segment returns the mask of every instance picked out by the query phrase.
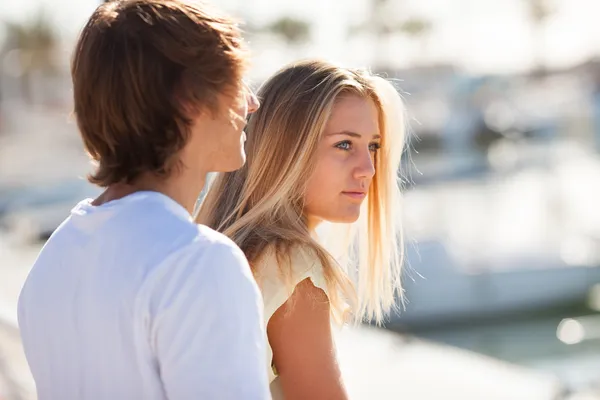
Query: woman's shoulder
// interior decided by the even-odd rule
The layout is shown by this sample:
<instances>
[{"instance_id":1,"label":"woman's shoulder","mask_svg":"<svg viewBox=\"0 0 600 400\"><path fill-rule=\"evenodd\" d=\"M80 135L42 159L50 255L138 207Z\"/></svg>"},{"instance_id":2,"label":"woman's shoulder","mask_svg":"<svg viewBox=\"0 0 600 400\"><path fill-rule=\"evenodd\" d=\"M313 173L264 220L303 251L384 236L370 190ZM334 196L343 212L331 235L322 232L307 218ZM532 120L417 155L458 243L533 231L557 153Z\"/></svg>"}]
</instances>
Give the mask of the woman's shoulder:
<instances>
[{"instance_id":1,"label":"woman's shoulder","mask_svg":"<svg viewBox=\"0 0 600 400\"><path fill-rule=\"evenodd\" d=\"M301 281L303 277L312 273L322 274L323 268L322 263L318 255L317 250L305 245L294 245L284 249L277 249L273 246L267 247L259 259L253 264L256 277L259 282L266 280L275 282L279 281L289 283L289 281L297 283Z\"/></svg>"},{"instance_id":2,"label":"woman's shoulder","mask_svg":"<svg viewBox=\"0 0 600 400\"><path fill-rule=\"evenodd\" d=\"M290 297L299 283L309 279L314 286L323 290L327 295L327 288L324 276L322 263L316 250L308 246L296 245L279 252L273 247L268 247L254 265L256 279L261 289L265 306L265 315L267 319Z\"/></svg>"}]
</instances>

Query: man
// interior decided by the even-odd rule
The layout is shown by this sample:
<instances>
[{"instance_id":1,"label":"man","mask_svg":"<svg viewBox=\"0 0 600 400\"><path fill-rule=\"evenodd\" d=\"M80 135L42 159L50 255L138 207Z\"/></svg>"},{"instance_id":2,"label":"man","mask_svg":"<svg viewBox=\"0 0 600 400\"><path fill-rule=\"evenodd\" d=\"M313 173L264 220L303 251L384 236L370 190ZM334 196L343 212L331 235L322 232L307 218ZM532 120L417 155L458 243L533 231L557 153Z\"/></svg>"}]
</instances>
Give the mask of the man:
<instances>
[{"instance_id":1,"label":"man","mask_svg":"<svg viewBox=\"0 0 600 400\"><path fill-rule=\"evenodd\" d=\"M208 172L236 170L245 162L243 130L247 113L256 110L259 104L242 83L247 57L239 31L233 22L205 6L189 4L178 0L122 0L101 5L91 16L76 45L72 65L75 115L85 148L97 166L88 180L106 189L98 199L81 201L44 246L25 284L19 299L19 322L26 355L37 386L39 399L269 399L265 360L265 347L261 297L242 252L229 239L207 228L193 224L190 215Z\"/></svg>"}]
</instances>

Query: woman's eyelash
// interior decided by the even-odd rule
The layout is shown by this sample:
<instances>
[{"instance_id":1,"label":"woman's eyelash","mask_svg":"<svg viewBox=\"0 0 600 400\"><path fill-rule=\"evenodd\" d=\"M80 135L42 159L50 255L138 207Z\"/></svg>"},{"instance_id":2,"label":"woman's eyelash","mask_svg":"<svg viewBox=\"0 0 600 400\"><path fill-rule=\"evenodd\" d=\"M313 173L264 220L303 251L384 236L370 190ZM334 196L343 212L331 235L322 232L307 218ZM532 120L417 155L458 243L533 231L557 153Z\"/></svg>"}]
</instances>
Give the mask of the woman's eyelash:
<instances>
[{"instance_id":1,"label":"woman's eyelash","mask_svg":"<svg viewBox=\"0 0 600 400\"><path fill-rule=\"evenodd\" d=\"M336 147L342 150L348 150L350 149L352 145L351 141L345 140L346 141L339 142L335 144L335 148ZM346 146L347 146L347 148L343 147Z\"/></svg>"},{"instance_id":2,"label":"woman's eyelash","mask_svg":"<svg viewBox=\"0 0 600 400\"><path fill-rule=\"evenodd\" d=\"M352 147L352 142L348 140L344 140L346 141L339 142L334 145L336 147L342 150L349 151ZM370 144L369 145L369 150L374 152L380 149L382 144L378 143L372 143Z\"/></svg>"}]
</instances>

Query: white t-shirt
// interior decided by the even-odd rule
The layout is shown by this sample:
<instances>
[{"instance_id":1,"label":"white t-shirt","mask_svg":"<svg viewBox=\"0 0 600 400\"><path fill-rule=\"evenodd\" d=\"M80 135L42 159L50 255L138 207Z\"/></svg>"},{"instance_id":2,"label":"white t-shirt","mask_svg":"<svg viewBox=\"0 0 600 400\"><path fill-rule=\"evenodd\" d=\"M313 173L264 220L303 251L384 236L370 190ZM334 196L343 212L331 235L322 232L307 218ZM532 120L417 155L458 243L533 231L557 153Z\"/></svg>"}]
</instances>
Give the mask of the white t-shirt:
<instances>
[{"instance_id":1,"label":"white t-shirt","mask_svg":"<svg viewBox=\"0 0 600 400\"><path fill-rule=\"evenodd\" d=\"M92 206L89 199L81 202L47 242L32 269L20 295L18 311L20 328L27 359L36 382L39 400L105 400L256 399L269 399L262 299L242 251L224 236L206 227L194 224L188 212L172 199L155 192L138 192L100 206Z\"/></svg>"}]
</instances>

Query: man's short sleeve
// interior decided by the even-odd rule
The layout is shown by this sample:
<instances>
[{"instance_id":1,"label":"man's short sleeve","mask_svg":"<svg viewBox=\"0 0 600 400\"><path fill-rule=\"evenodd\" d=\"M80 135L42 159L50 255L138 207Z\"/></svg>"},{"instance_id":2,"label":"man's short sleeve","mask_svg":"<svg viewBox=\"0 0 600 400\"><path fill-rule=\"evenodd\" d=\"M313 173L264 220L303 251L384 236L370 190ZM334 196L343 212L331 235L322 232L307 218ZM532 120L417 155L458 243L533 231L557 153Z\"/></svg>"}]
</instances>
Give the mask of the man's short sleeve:
<instances>
[{"instance_id":1,"label":"man's short sleeve","mask_svg":"<svg viewBox=\"0 0 600 400\"><path fill-rule=\"evenodd\" d=\"M263 316L263 305L261 296L242 251L230 242L218 242L201 245L195 243L179 251L167 260L160 280L154 282L151 296L152 310L149 336L153 350L158 361L161 376L167 397L172 400L189 399L270 399L266 366L266 337Z\"/></svg>"}]
</instances>

